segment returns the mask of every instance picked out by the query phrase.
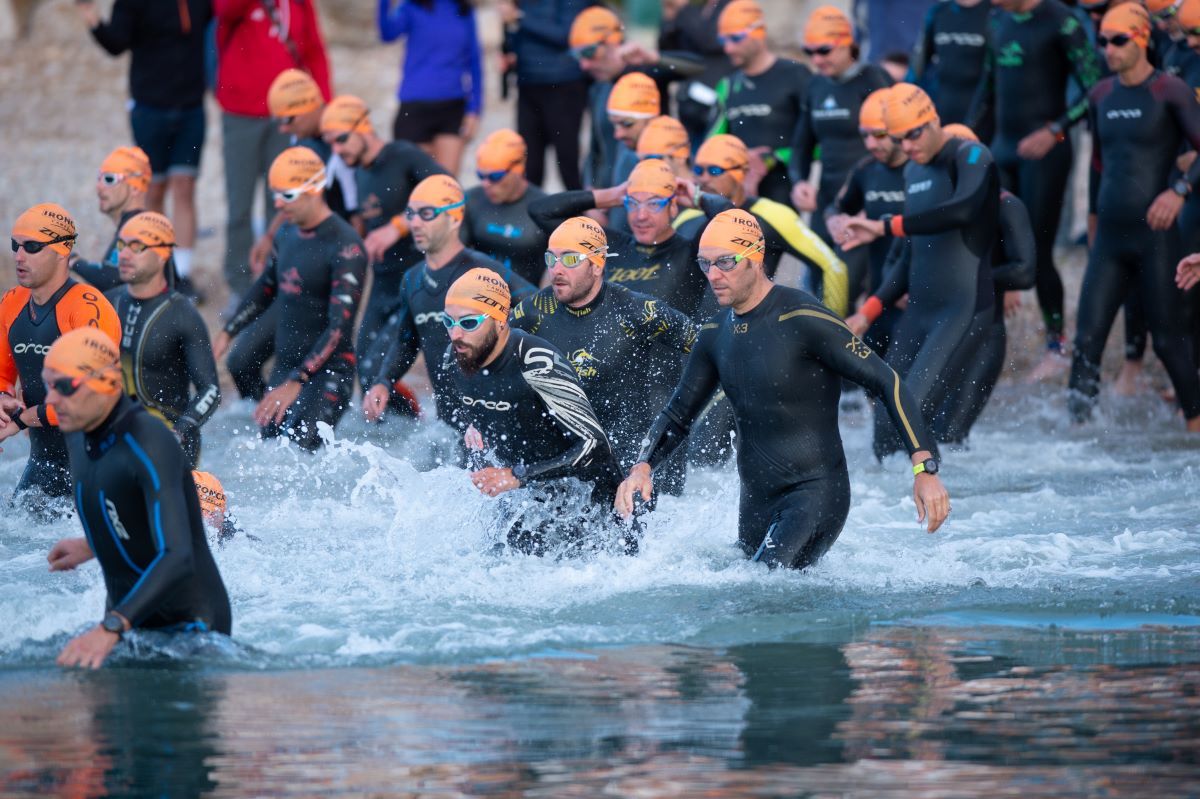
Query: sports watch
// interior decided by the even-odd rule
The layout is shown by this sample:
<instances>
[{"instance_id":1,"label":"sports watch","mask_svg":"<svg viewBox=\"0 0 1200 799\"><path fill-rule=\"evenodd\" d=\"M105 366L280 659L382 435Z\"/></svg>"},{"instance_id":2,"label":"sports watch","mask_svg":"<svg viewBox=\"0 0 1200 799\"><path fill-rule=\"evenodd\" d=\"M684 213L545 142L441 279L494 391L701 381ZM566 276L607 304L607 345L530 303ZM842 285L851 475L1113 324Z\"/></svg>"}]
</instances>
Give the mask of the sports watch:
<instances>
[{"instance_id":1,"label":"sports watch","mask_svg":"<svg viewBox=\"0 0 1200 799\"><path fill-rule=\"evenodd\" d=\"M119 638L123 637L125 630L125 623L123 618L114 612L110 612L105 615L100 626L105 630L117 634Z\"/></svg>"},{"instance_id":2,"label":"sports watch","mask_svg":"<svg viewBox=\"0 0 1200 799\"><path fill-rule=\"evenodd\" d=\"M527 475L528 469L525 464L518 464L510 468L514 478L518 480L523 486Z\"/></svg>"},{"instance_id":3,"label":"sports watch","mask_svg":"<svg viewBox=\"0 0 1200 799\"><path fill-rule=\"evenodd\" d=\"M1172 187L1172 191L1182 197L1186 197L1191 193L1192 188L1189 182L1185 178L1180 178L1173 183Z\"/></svg>"},{"instance_id":4,"label":"sports watch","mask_svg":"<svg viewBox=\"0 0 1200 799\"><path fill-rule=\"evenodd\" d=\"M936 475L940 467L939 461L935 458L928 458L922 462L913 466L913 471L914 477L922 473L926 473L932 475Z\"/></svg>"}]
</instances>

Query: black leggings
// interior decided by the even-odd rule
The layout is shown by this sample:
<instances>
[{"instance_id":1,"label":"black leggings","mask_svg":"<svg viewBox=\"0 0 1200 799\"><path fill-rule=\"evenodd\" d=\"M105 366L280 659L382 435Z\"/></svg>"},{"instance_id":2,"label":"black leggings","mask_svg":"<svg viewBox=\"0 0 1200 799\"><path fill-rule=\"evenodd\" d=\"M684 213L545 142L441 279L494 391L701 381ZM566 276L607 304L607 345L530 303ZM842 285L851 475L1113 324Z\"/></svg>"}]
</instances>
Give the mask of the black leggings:
<instances>
[{"instance_id":1,"label":"black leggings","mask_svg":"<svg viewBox=\"0 0 1200 799\"><path fill-rule=\"evenodd\" d=\"M544 180L546 149L553 147L562 181L567 191L582 189L580 168L581 160L579 137L583 114L588 102L588 84L582 80L559 84L519 84L518 89L517 112L517 131L525 140L527 148L526 178L540 187Z\"/></svg>"},{"instance_id":2,"label":"black leggings","mask_svg":"<svg viewBox=\"0 0 1200 799\"><path fill-rule=\"evenodd\" d=\"M1043 159L998 162L1003 186L1023 201L1027 208L1033 226L1036 249L1036 291L1049 338L1057 341L1063 334L1064 292L1063 284L1054 262L1053 251L1071 169L1073 153L1071 143L1068 139L1056 145Z\"/></svg>"},{"instance_id":3,"label":"black leggings","mask_svg":"<svg viewBox=\"0 0 1200 799\"><path fill-rule=\"evenodd\" d=\"M1175 286L1174 278L1179 249L1179 232L1176 226L1161 232L1151 231L1143 220L1130 223L1104 223L1099 226L1082 284L1070 384L1070 408L1073 418L1081 422L1089 417L1099 391L1101 357L1117 311L1133 285L1139 287L1154 351L1168 372L1184 415L1188 420L1200 415L1200 377L1197 373L1193 352L1193 334L1188 297Z\"/></svg>"},{"instance_id":4,"label":"black leggings","mask_svg":"<svg viewBox=\"0 0 1200 799\"><path fill-rule=\"evenodd\" d=\"M260 400L265 392L264 366L274 353L274 342L277 324L277 305L272 303L262 315L239 333L230 349L226 362L227 368L238 392L243 399Z\"/></svg>"},{"instance_id":5,"label":"black leggings","mask_svg":"<svg viewBox=\"0 0 1200 799\"><path fill-rule=\"evenodd\" d=\"M831 469L828 475L794 485L772 497L760 497L748 486L753 482L749 476L743 476L739 518L739 543L752 561L765 563L772 568L778 567L804 569L819 560L837 539L844 526L849 511L850 489L847 468L843 465Z\"/></svg>"},{"instance_id":6,"label":"black leggings","mask_svg":"<svg viewBox=\"0 0 1200 799\"><path fill-rule=\"evenodd\" d=\"M353 391L353 375L347 372L335 372L327 370L316 375L303 386L297 400L289 408L280 424L271 423L261 428L261 434L264 439L282 436L289 438L304 450L315 451L322 443L317 424L323 422L334 428L347 408Z\"/></svg>"}]
</instances>

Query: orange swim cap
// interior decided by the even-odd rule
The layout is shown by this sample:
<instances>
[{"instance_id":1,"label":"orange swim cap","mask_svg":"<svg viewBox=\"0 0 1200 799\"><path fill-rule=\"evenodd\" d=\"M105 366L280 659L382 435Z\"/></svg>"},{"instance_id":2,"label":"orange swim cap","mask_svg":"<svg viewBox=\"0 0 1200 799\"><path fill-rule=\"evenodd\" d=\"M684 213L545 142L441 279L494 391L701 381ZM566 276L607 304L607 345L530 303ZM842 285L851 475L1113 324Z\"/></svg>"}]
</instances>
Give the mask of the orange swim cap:
<instances>
[{"instance_id":1,"label":"orange swim cap","mask_svg":"<svg viewBox=\"0 0 1200 799\"><path fill-rule=\"evenodd\" d=\"M210 526L220 529L225 519L227 508L227 499L222 485L219 479L211 473L195 470L192 474L196 488L201 510L205 520Z\"/></svg>"},{"instance_id":2,"label":"orange swim cap","mask_svg":"<svg viewBox=\"0 0 1200 799\"><path fill-rule=\"evenodd\" d=\"M613 11L602 6L592 6L585 9L576 16L571 25L567 43L572 50L602 43L613 44L620 43L623 39L623 27L621 21Z\"/></svg>"},{"instance_id":3,"label":"orange swim cap","mask_svg":"<svg viewBox=\"0 0 1200 799\"><path fill-rule=\"evenodd\" d=\"M75 242L76 230L74 220L66 210L57 204L45 203L31 207L20 215L15 222L12 229L12 236L22 236L34 240L44 242L70 237L71 240L50 245L49 249L61 255L68 256Z\"/></svg>"},{"instance_id":4,"label":"orange swim cap","mask_svg":"<svg viewBox=\"0 0 1200 799\"><path fill-rule=\"evenodd\" d=\"M321 133L343 133L347 132L364 133L374 133L370 120L369 109L363 100L353 95L342 95L333 99L325 108L321 116L320 127Z\"/></svg>"},{"instance_id":5,"label":"orange swim cap","mask_svg":"<svg viewBox=\"0 0 1200 799\"><path fill-rule=\"evenodd\" d=\"M720 134L705 140L695 155L695 164L705 166L718 166L730 171L746 171L749 162L747 148L740 138L729 134Z\"/></svg>"},{"instance_id":6,"label":"orange swim cap","mask_svg":"<svg viewBox=\"0 0 1200 799\"><path fill-rule=\"evenodd\" d=\"M690 152L690 141L686 130L678 120L670 116L662 115L650 120L639 137L637 144L637 155L641 158L652 156L686 158Z\"/></svg>"},{"instance_id":7,"label":"orange swim cap","mask_svg":"<svg viewBox=\"0 0 1200 799\"><path fill-rule=\"evenodd\" d=\"M268 92L267 101L270 115L277 118L298 116L321 108L324 102L319 86L311 76L302 70L291 68L283 71L273 80Z\"/></svg>"},{"instance_id":8,"label":"orange swim cap","mask_svg":"<svg viewBox=\"0 0 1200 799\"><path fill-rule=\"evenodd\" d=\"M487 136L480 145L476 154L476 167L481 172L495 172L509 170L524 173L527 154L527 146L522 136L510 129L500 129Z\"/></svg>"},{"instance_id":9,"label":"orange swim cap","mask_svg":"<svg viewBox=\"0 0 1200 799\"><path fill-rule=\"evenodd\" d=\"M944 134L948 136L967 140L975 142L979 141L978 137L971 128L961 123L952 123L945 125L942 129Z\"/></svg>"},{"instance_id":10,"label":"orange swim cap","mask_svg":"<svg viewBox=\"0 0 1200 799\"><path fill-rule=\"evenodd\" d=\"M750 31L755 38L764 39L766 35L765 18L764 12L755 0L733 0L722 11L718 18L718 35L725 36Z\"/></svg>"},{"instance_id":11,"label":"orange swim cap","mask_svg":"<svg viewBox=\"0 0 1200 799\"><path fill-rule=\"evenodd\" d=\"M144 192L148 190L152 176L152 169L148 156L141 148L134 146L117 147L103 160L98 171L102 174L118 174L123 176L124 181L137 190Z\"/></svg>"},{"instance_id":12,"label":"orange swim cap","mask_svg":"<svg viewBox=\"0 0 1200 799\"><path fill-rule=\"evenodd\" d=\"M853 44L853 27L850 21L843 12L832 6L820 6L811 13L805 27L803 41L806 46L814 47L824 45L841 46Z\"/></svg>"},{"instance_id":13,"label":"orange swim cap","mask_svg":"<svg viewBox=\"0 0 1200 799\"><path fill-rule=\"evenodd\" d=\"M94 327L82 327L66 332L52 344L44 359L44 367L73 378L82 378L82 384L99 393L110 395L119 393L122 389L122 376L119 367L119 350L117 344L105 333Z\"/></svg>"},{"instance_id":14,"label":"orange swim cap","mask_svg":"<svg viewBox=\"0 0 1200 799\"><path fill-rule=\"evenodd\" d=\"M511 296L509 287L502 277L491 270L477 267L466 272L451 285L446 296L445 306L455 305L468 308L487 315L497 321L506 322L511 304Z\"/></svg>"},{"instance_id":15,"label":"orange swim cap","mask_svg":"<svg viewBox=\"0 0 1200 799\"><path fill-rule=\"evenodd\" d=\"M675 196L676 180L674 173L668 165L661 160L652 159L639 162L632 171L628 180L627 194L648 193L656 197L668 198Z\"/></svg>"},{"instance_id":16,"label":"orange swim cap","mask_svg":"<svg viewBox=\"0 0 1200 799\"><path fill-rule=\"evenodd\" d=\"M860 130L876 131L881 130L886 130L885 111L891 86L874 91L865 98L860 106L859 125Z\"/></svg>"},{"instance_id":17,"label":"orange swim cap","mask_svg":"<svg viewBox=\"0 0 1200 799\"><path fill-rule=\"evenodd\" d=\"M765 239L760 225L755 217L745 210L735 208L721 212L708 223L701 235L699 248L715 247L761 264L764 259Z\"/></svg>"},{"instance_id":18,"label":"orange swim cap","mask_svg":"<svg viewBox=\"0 0 1200 799\"><path fill-rule=\"evenodd\" d=\"M587 255L597 265L603 266L607 256L607 240L605 230L593 220L587 217L577 216L568 219L561 223L550 236L548 242L548 249L577 252Z\"/></svg>"},{"instance_id":19,"label":"orange swim cap","mask_svg":"<svg viewBox=\"0 0 1200 799\"><path fill-rule=\"evenodd\" d=\"M275 191L286 191L304 187L306 193L319 194L323 192L325 187L325 164L313 150L302 146L294 146L285 150L276 157L271 166L268 176L268 186Z\"/></svg>"},{"instance_id":20,"label":"orange swim cap","mask_svg":"<svg viewBox=\"0 0 1200 799\"><path fill-rule=\"evenodd\" d=\"M415 186L409 197L408 203L410 207L425 206L440 208L457 205L457 207L447 209L444 213L459 220L464 219L465 209L462 204L464 200L464 194L460 184L453 178L447 175L437 174L428 177Z\"/></svg>"},{"instance_id":21,"label":"orange swim cap","mask_svg":"<svg viewBox=\"0 0 1200 799\"><path fill-rule=\"evenodd\" d=\"M889 93L885 109L885 118L889 135L902 135L925 124L938 120L938 116L933 103L927 94L920 87L907 83L898 83L893 86Z\"/></svg>"},{"instance_id":22,"label":"orange swim cap","mask_svg":"<svg viewBox=\"0 0 1200 799\"><path fill-rule=\"evenodd\" d=\"M1138 3L1129 2L1110 8L1103 16L1100 27L1100 33L1119 34L1129 34L1138 45L1143 48L1147 47L1150 39L1151 23L1149 12Z\"/></svg>"},{"instance_id":23,"label":"orange swim cap","mask_svg":"<svg viewBox=\"0 0 1200 799\"><path fill-rule=\"evenodd\" d=\"M1177 22L1185 31L1191 29L1200 27L1200 0L1185 0L1179 5L1177 13Z\"/></svg>"},{"instance_id":24,"label":"orange swim cap","mask_svg":"<svg viewBox=\"0 0 1200 799\"><path fill-rule=\"evenodd\" d=\"M176 242L174 228L169 219L160 213L145 211L130 218L120 229L117 237L126 241L136 240L148 245L164 260L170 256L172 248Z\"/></svg>"},{"instance_id":25,"label":"orange swim cap","mask_svg":"<svg viewBox=\"0 0 1200 799\"><path fill-rule=\"evenodd\" d=\"M1177 5L1181 6L1187 4L1187 0L1159 0L1145 0L1145 6L1149 13L1155 15L1159 14Z\"/></svg>"},{"instance_id":26,"label":"orange swim cap","mask_svg":"<svg viewBox=\"0 0 1200 799\"><path fill-rule=\"evenodd\" d=\"M639 119L649 119L661 114L661 100L659 90L654 80L644 73L632 72L622 76L613 86L606 105L607 114L615 116Z\"/></svg>"}]
</instances>

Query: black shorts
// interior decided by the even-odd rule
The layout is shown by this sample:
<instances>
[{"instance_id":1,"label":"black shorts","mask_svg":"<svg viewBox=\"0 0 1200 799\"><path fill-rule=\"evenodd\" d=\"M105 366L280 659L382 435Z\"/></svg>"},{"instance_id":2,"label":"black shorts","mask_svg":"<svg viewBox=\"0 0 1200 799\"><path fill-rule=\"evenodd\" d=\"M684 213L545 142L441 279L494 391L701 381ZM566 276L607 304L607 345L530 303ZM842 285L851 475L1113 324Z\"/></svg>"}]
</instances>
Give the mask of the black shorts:
<instances>
[{"instance_id":1,"label":"black shorts","mask_svg":"<svg viewBox=\"0 0 1200 799\"><path fill-rule=\"evenodd\" d=\"M394 121L393 132L394 139L401 139L420 144L429 143L438 135L459 135L466 107L465 99L460 98L455 100L437 101L408 101L401 104Z\"/></svg>"},{"instance_id":2,"label":"black shorts","mask_svg":"<svg viewBox=\"0 0 1200 799\"><path fill-rule=\"evenodd\" d=\"M130 110L130 121L135 143L144 150L150 161L154 181L159 182L171 175L195 176L198 172L205 136L205 113L202 105L193 108L163 109L136 104Z\"/></svg>"}]
</instances>

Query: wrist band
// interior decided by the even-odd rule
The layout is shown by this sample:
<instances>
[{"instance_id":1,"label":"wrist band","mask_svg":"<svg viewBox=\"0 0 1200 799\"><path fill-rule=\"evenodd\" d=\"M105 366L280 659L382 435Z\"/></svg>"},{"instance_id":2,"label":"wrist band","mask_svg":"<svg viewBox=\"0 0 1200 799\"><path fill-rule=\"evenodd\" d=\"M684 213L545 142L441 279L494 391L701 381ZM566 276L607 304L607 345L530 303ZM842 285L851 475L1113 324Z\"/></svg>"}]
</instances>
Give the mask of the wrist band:
<instances>
[{"instance_id":1,"label":"wrist band","mask_svg":"<svg viewBox=\"0 0 1200 799\"><path fill-rule=\"evenodd\" d=\"M893 237L901 238L907 235L903 226L903 215L893 215L889 218L887 226L890 233Z\"/></svg>"},{"instance_id":2,"label":"wrist band","mask_svg":"<svg viewBox=\"0 0 1200 799\"><path fill-rule=\"evenodd\" d=\"M23 409L11 417L11 421L16 425L19 430L28 430L29 425L23 421L22 417Z\"/></svg>"},{"instance_id":3,"label":"wrist band","mask_svg":"<svg viewBox=\"0 0 1200 799\"><path fill-rule=\"evenodd\" d=\"M870 296L863 304L858 311L871 322L876 321L883 311L884 307L881 301L875 296Z\"/></svg>"}]
</instances>

